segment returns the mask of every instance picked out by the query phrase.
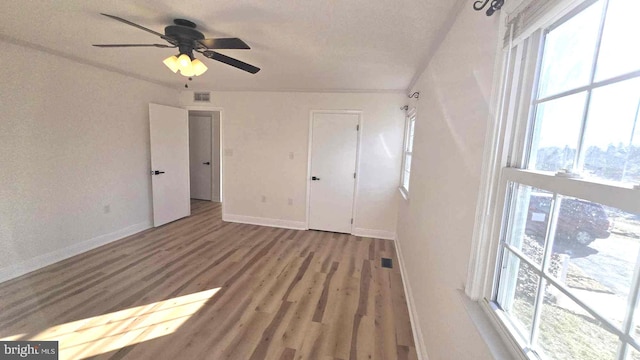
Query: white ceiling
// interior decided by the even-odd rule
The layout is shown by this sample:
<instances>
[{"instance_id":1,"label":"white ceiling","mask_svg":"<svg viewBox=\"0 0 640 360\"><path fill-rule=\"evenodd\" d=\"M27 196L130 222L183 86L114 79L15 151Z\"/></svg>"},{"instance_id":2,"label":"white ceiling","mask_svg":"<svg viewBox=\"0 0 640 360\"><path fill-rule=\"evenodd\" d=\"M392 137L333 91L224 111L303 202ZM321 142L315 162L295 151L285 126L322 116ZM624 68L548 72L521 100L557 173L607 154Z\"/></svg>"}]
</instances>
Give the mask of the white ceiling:
<instances>
[{"instance_id":1,"label":"white ceiling","mask_svg":"<svg viewBox=\"0 0 640 360\"><path fill-rule=\"evenodd\" d=\"M451 0L311 0L304 1L280 0L203 0L187 1L153 0L128 1L116 0L6 0L0 6L0 38L29 45L84 62L174 87L183 87L186 78L171 72L163 65L162 60L175 53L176 49L142 48L103 49L90 46L95 43L165 43L154 35L100 15L101 12L118 16L162 33L174 18L184 18L195 22L206 37L239 37L251 46L252 50L223 50L219 52L262 68L258 74L253 75L198 55L210 70L190 83L191 89L228 90L380 91L406 90L417 72L425 65L431 47L439 38L439 33L456 2Z\"/></svg>"}]
</instances>

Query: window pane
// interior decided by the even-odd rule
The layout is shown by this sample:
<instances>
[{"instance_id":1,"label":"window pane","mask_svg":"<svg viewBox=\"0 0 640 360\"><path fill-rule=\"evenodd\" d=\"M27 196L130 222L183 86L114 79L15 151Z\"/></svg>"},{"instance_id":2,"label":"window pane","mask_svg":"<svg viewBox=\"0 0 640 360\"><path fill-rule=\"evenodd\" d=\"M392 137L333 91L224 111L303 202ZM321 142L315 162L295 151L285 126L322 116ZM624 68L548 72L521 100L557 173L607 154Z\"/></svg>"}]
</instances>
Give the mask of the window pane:
<instances>
[{"instance_id":1,"label":"window pane","mask_svg":"<svg viewBox=\"0 0 640 360\"><path fill-rule=\"evenodd\" d=\"M539 98L555 94L581 86L587 85L590 79L595 51L602 8L602 0L589 7L551 31L546 35L539 86Z\"/></svg>"},{"instance_id":2,"label":"window pane","mask_svg":"<svg viewBox=\"0 0 640 360\"><path fill-rule=\"evenodd\" d=\"M408 172L411 168L412 155L407 153L405 153L405 157L404 170Z\"/></svg>"},{"instance_id":3,"label":"window pane","mask_svg":"<svg viewBox=\"0 0 640 360\"><path fill-rule=\"evenodd\" d=\"M404 166L403 170L402 185L408 192L409 189L409 184L410 172L412 155L407 153L405 153Z\"/></svg>"},{"instance_id":4,"label":"window pane","mask_svg":"<svg viewBox=\"0 0 640 360\"><path fill-rule=\"evenodd\" d=\"M536 111L535 129L533 135L528 169L550 171L557 171L561 169L572 169L576 152L580 130L583 119L586 92L580 93L546 102L538 105Z\"/></svg>"},{"instance_id":5,"label":"window pane","mask_svg":"<svg viewBox=\"0 0 640 360\"><path fill-rule=\"evenodd\" d=\"M508 231L507 242L511 245L519 249L533 262L541 268L546 233L549 220L549 211L553 194L528 186L522 185L518 185L514 194L514 204L509 213L510 222Z\"/></svg>"},{"instance_id":6,"label":"window pane","mask_svg":"<svg viewBox=\"0 0 640 360\"><path fill-rule=\"evenodd\" d=\"M636 0L610 0L607 12L605 26L599 54L596 76L597 81L606 79L640 69L640 21L638 21L638 14L640 14L640 1Z\"/></svg>"},{"instance_id":7,"label":"window pane","mask_svg":"<svg viewBox=\"0 0 640 360\"><path fill-rule=\"evenodd\" d=\"M415 120L411 120L410 122L408 139L407 144L407 151L409 151L411 152L413 148L414 135L415 127Z\"/></svg>"},{"instance_id":8,"label":"window pane","mask_svg":"<svg viewBox=\"0 0 640 360\"><path fill-rule=\"evenodd\" d=\"M409 171L405 171L404 173L403 171L403 182L402 186L408 191L409 190L409 186L410 172Z\"/></svg>"},{"instance_id":9,"label":"window pane","mask_svg":"<svg viewBox=\"0 0 640 360\"><path fill-rule=\"evenodd\" d=\"M534 305L538 290L539 278L534 269L507 250L505 250L505 254L503 268L499 290L498 302L502 308L508 315L520 332L522 337L528 341L530 335L534 309Z\"/></svg>"},{"instance_id":10,"label":"window pane","mask_svg":"<svg viewBox=\"0 0 640 360\"><path fill-rule=\"evenodd\" d=\"M551 274L567 286L574 294L600 314L621 328L626 314L628 299L631 290L636 261L640 247L640 221L636 215L588 201L570 197L561 197L554 244L552 251L552 266L560 271Z\"/></svg>"},{"instance_id":11,"label":"window pane","mask_svg":"<svg viewBox=\"0 0 640 360\"><path fill-rule=\"evenodd\" d=\"M626 359L629 360L640 360L640 352L639 352L634 348L630 346L628 346L627 356Z\"/></svg>"},{"instance_id":12,"label":"window pane","mask_svg":"<svg viewBox=\"0 0 640 360\"><path fill-rule=\"evenodd\" d=\"M548 286L544 299L541 311L540 326L537 346L541 348L547 358L561 360L600 360L615 359L619 344L617 336L607 330L605 326L595 319L581 307L553 286Z\"/></svg>"},{"instance_id":13,"label":"window pane","mask_svg":"<svg viewBox=\"0 0 640 360\"><path fill-rule=\"evenodd\" d=\"M585 155L584 165L585 175L608 180L640 183L640 127L638 123L640 102L640 77L593 90L589 111L584 143Z\"/></svg>"}]
</instances>

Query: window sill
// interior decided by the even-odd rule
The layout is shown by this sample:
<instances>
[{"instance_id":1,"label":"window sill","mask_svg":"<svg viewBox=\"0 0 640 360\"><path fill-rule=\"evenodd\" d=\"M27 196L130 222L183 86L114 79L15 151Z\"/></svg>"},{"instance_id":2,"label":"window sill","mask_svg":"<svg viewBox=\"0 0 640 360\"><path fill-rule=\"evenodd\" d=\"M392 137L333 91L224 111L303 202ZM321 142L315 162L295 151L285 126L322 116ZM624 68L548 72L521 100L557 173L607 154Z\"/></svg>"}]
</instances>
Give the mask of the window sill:
<instances>
[{"instance_id":1,"label":"window sill","mask_svg":"<svg viewBox=\"0 0 640 360\"><path fill-rule=\"evenodd\" d=\"M407 190L403 187L398 187L398 189L400 193L406 202L407 201L409 200L409 195Z\"/></svg>"},{"instance_id":2,"label":"window sill","mask_svg":"<svg viewBox=\"0 0 640 360\"><path fill-rule=\"evenodd\" d=\"M530 360L523 352L511 335L499 319L495 311L486 300L474 301L467 297L463 291L460 291L460 297L470 318L495 359L507 359Z\"/></svg>"}]
</instances>

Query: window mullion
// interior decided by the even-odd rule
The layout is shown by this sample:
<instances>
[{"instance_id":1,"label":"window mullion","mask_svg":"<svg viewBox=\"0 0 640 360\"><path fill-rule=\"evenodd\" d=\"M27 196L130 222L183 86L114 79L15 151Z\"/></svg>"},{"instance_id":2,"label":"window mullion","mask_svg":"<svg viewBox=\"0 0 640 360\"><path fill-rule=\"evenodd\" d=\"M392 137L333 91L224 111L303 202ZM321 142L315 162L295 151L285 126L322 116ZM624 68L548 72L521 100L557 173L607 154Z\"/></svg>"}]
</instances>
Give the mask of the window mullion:
<instances>
[{"instance_id":1,"label":"window mullion","mask_svg":"<svg viewBox=\"0 0 640 360\"><path fill-rule=\"evenodd\" d=\"M626 357L626 353L629 345L625 342L621 342L618 348L617 360L625 360Z\"/></svg>"},{"instance_id":2,"label":"window mullion","mask_svg":"<svg viewBox=\"0 0 640 360\"><path fill-rule=\"evenodd\" d=\"M598 311L589 306L580 298L567 289L566 285L562 284L557 281L552 277L545 275L548 282L552 284L555 287L562 293L592 316L596 320L602 323L610 332L619 337L622 341L635 344L635 346L638 346L637 342L630 336L622 331L605 316Z\"/></svg>"},{"instance_id":3,"label":"window mullion","mask_svg":"<svg viewBox=\"0 0 640 360\"><path fill-rule=\"evenodd\" d=\"M589 82L590 89L588 90L584 106L583 117L578 137L578 142L574 159L573 168L573 172L579 173L583 170L586 152L584 150L584 139L592 94L592 86L594 82L597 69L599 54L602 40L602 36L605 23L609 0L604 0L598 32L593 58L593 62Z\"/></svg>"},{"instance_id":4,"label":"window mullion","mask_svg":"<svg viewBox=\"0 0 640 360\"><path fill-rule=\"evenodd\" d=\"M561 200L555 192L550 209L550 217L545 238L545 244L541 266L542 274L539 281L538 287L538 291L534 308L534 313L531 330L531 337L530 342L532 347L536 346L539 329L538 324L540 320L546 287L546 272L551 258L554 240L555 240L555 232Z\"/></svg>"},{"instance_id":5,"label":"window mullion","mask_svg":"<svg viewBox=\"0 0 640 360\"><path fill-rule=\"evenodd\" d=\"M533 104L536 105L572 95L589 90L597 89L598 88L632 79L635 78L640 77L640 70L636 70L631 72L607 79L603 80L579 87L541 98L534 100Z\"/></svg>"}]
</instances>

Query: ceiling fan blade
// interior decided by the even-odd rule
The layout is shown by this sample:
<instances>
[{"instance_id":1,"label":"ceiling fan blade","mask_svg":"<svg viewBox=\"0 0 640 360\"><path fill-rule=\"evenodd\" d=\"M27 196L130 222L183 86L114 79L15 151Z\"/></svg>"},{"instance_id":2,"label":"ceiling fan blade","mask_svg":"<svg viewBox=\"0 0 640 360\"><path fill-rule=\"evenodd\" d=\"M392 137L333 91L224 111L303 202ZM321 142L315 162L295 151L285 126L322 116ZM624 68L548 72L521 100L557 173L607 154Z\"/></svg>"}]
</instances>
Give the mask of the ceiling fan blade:
<instances>
[{"instance_id":1,"label":"ceiling fan blade","mask_svg":"<svg viewBox=\"0 0 640 360\"><path fill-rule=\"evenodd\" d=\"M162 44L93 44L92 46L105 48L118 47L148 47L167 48L174 48L177 46L173 46Z\"/></svg>"},{"instance_id":2,"label":"ceiling fan blade","mask_svg":"<svg viewBox=\"0 0 640 360\"><path fill-rule=\"evenodd\" d=\"M238 38L218 38L216 39L206 39L198 40L200 44L209 49L250 49L250 47L242 40Z\"/></svg>"},{"instance_id":3,"label":"ceiling fan blade","mask_svg":"<svg viewBox=\"0 0 640 360\"><path fill-rule=\"evenodd\" d=\"M105 16L124 23L131 26L135 27L148 32L152 34L156 35L163 39L167 40L171 39L166 36L165 35L140 25L134 23L125 19L112 15L101 13L101 15Z\"/></svg>"},{"instance_id":4,"label":"ceiling fan blade","mask_svg":"<svg viewBox=\"0 0 640 360\"><path fill-rule=\"evenodd\" d=\"M260 71L260 68L254 66L236 59L227 56L213 51L204 51L202 54L209 58L229 65L248 72L254 74Z\"/></svg>"}]
</instances>

